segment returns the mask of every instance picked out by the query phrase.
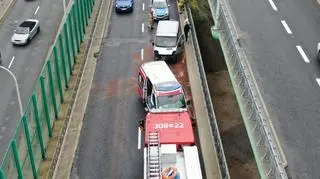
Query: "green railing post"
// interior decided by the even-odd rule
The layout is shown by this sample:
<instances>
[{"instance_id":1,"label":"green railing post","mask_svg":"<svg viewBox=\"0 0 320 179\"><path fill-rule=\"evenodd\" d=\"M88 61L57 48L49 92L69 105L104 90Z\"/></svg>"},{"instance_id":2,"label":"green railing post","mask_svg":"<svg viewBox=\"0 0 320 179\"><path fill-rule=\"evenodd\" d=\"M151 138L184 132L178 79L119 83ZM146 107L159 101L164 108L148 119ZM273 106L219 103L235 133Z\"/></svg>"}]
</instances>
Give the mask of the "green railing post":
<instances>
[{"instance_id":1,"label":"green railing post","mask_svg":"<svg viewBox=\"0 0 320 179\"><path fill-rule=\"evenodd\" d=\"M92 0L89 0L87 3L88 7L89 17L91 17L92 7Z\"/></svg>"},{"instance_id":2,"label":"green railing post","mask_svg":"<svg viewBox=\"0 0 320 179\"><path fill-rule=\"evenodd\" d=\"M71 16L73 21L73 25L75 26L74 30L75 28L76 45L76 49L78 53L80 49L80 30L78 26L79 26L77 15L77 6L76 2L75 2L72 8L72 16Z\"/></svg>"},{"instance_id":3,"label":"green railing post","mask_svg":"<svg viewBox=\"0 0 320 179\"><path fill-rule=\"evenodd\" d=\"M65 80L65 87L68 88L68 80L67 69L65 61L64 48L62 37L62 36L60 33L59 40L60 51L60 55L62 62L62 64L63 72Z\"/></svg>"},{"instance_id":4,"label":"green railing post","mask_svg":"<svg viewBox=\"0 0 320 179\"><path fill-rule=\"evenodd\" d=\"M25 131L25 135L27 143L28 151L31 164L32 172L33 170L33 175L34 179L37 179L38 178L37 171L35 165L34 156L33 152L32 145L30 137L30 133L29 128L27 117L24 115L22 118L24 126Z\"/></svg>"},{"instance_id":5,"label":"green railing post","mask_svg":"<svg viewBox=\"0 0 320 179\"><path fill-rule=\"evenodd\" d=\"M69 39L68 27L69 25L67 20L64 27L65 45L66 43L67 56L69 71L69 75L73 74L72 73L72 63L70 50Z\"/></svg>"},{"instance_id":6,"label":"green railing post","mask_svg":"<svg viewBox=\"0 0 320 179\"><path fill-rule=\"evenodd\" d=\"M13 151L14 159L15 162L18 175L18 179L23 179L22 169L21 166L19 158L18 150L17 148L16 139L13 139L11 142L11 146Z\"/></svg>"},{"instance_id":7,"label":"green railing post","mask_svg":"<svg viewBox=\"0 0 320 179\"><path fill-rule=\"evenodd\" d=\"M89 11L88 12L89 8L87 5L88 5L86 0L83 1L84 6L85 18L85 25L87 26L88 25Z\"/></svg>"},{"instance_id":8,"label":"green railing post","mask_svg":"<svg viewBox=\"0 0 320 179\"><path fill-rule=\"evenodd\" d=\"M79 47L80 45L83 41L83 34L84 34L83 30L81 12L81 7L80 0L76 0L76 5L77 9L76 7L77 12L78 24L77 22L78 26L78 27L80 34L80 40Z\"/></svg>"},{"instance_id":9,"label":"green railing post","mask_svg":"<svg viewBox=\"0 0 320 179\"><path fill-rule=\"evenodd\" d=\"M40 116L38 108L37 100L36 95L37 94L33 93L32 97L33 107L35 116L34 118L36 125L37 136L38 136L40 147L42 158L43 160L46 159L46 153L44 144L43 139L41 124L40 120Z\"/></svg>"},{"instance_id":10,"label":"green railing post","mask_svg":"<svg viewBox=\"0 0 320 179\"><path fill-rule=\"evenodd\" d=\"M73 64L76 63L76 56L75 41L74 36L75 36L73 28L72 18L72 14L69 14L68 19L69 26L70 30L69 28L71 41L72 54L73 60Z\"/></svg>"},{"instance_id":11,"label":"green railing post","mask_svg":"<svg viewBox=\"0 0 320 179\"><path fill-rule=\"evenodd\" d=\"M79 0L80 2L80 9L82 24L81 22L81 27L83 30L83 37L86 32L85 29L86 31L85 26L85 14L84 9L83 0Z\"/></svg>"},{"instance_id":12,"label":"green railing post","mask_svg":"<svg viewBox=\"0 0 320 179\"><path fill-rule=\"evenodd\" d=\"M44 104L43 104L44 106L46 118L47 127L48 129L49 137L52 137L52 132L50 120L50 115L49 110L48 101L46 93L45 82L45 77L43 76L40 77L40 82L41 86L42 96Z\"/></svg>"},{"instance_id":13,"label":"green railing post","mask_svg":"<svg viewBox=\"0 0 320 179\"><path fill-rule=\"evenodd\" d=\"M5 179L4 173L2 169L0 167L0 179Z\"/></svg>"},{"instance_id":14,"label":"green railing post","mask_svg":"<svg viewBox=\"0 0 320 179\"><path fill-rule=\"evenodd\" d=\"M49 75L49 79L50 91L52 99L53 106L54 108L55 118L58 119L58 108L55 95L55 91L53 79L52 69L51 62L49 59L47 62L47 66Z\"/></svg>"},{"instance_id":15,"label":"green railing post","mask_svg":"<svg viewBox=\"0 0 320 179\"><path fill-rule=\"evenodd\" d=\"M64 99L64 95L61 82L60 70L59 65L59 60L58 55L57 48L58 47L54 46L53 51L54 55L55 67L58 83L58 85L60 97L61 104L62 103Z\"/></svg>"}]
</instances>

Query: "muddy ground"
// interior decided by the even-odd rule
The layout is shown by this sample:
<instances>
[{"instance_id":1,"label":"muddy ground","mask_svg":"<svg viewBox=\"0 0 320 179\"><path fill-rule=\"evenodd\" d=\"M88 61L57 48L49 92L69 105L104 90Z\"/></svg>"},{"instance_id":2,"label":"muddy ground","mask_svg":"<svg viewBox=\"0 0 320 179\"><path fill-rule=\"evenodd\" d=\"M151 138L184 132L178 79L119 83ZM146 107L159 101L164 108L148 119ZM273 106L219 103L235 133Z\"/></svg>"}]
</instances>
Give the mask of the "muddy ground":
<instances>
[{"instance_id":1,"label":"muddy ground","mask_svg":"<svg viewBox=\"0 0 320 179\"><path fill-rule=\"evenodd\" d=\"M260 178L244 124L242 120L241 115L232 86L219 42L219 41L213 39L209 28L214 25L210 16L211 14L209 7L206 0L194 0L196 5L192 10L195 22L195 25L200 48L204 64L213 105L221 136L231 179L253 179Z\"/></svg>"}]
</instances>

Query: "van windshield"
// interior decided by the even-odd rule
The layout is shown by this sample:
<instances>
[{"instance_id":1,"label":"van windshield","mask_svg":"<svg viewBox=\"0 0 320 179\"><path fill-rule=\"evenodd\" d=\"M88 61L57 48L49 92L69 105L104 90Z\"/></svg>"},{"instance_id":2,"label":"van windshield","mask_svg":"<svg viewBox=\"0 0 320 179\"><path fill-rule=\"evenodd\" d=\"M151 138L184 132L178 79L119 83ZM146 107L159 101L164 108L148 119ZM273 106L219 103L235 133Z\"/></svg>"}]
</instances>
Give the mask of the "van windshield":
<instances>
[{"instance_id":1,"label":"van windshield","mask_svg":"<svg viewBox=\"0 0 320 179\"><path fill-rule=\"evenodd\" d=\"M157 97L157 105L159 109L164 109L181 108L186 108L186 104L185 99L183 94L177 94L179 95L162 96Z\"/></svg>"},{"instance_id":2,"label":"van windshield","mask_svg":"<svg viewBox=\"0 0 320 179\"><path fill-rule=\"evenodd\" d=\"M155 45L159 47L175 47L176 45L176 37L162 36L157 36L156 38Z\"/></svg>"}]
</instances>

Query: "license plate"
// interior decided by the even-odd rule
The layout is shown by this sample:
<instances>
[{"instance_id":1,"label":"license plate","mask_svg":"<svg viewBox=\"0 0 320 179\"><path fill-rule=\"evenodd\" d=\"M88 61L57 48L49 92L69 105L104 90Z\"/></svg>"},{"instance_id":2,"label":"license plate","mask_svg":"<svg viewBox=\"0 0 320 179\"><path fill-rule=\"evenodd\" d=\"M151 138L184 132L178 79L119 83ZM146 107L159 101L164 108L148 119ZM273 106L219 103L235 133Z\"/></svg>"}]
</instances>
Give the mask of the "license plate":
<instances>
[{"instance_id":1,"label":"license plate","mask_svg":"<svg viewBox=\"0 0 320 179\"><path fill-rule=\"evenodd\" d=\"M121 8L121 10L126 10L126 8Z\"/></svg>"}]
</instances>

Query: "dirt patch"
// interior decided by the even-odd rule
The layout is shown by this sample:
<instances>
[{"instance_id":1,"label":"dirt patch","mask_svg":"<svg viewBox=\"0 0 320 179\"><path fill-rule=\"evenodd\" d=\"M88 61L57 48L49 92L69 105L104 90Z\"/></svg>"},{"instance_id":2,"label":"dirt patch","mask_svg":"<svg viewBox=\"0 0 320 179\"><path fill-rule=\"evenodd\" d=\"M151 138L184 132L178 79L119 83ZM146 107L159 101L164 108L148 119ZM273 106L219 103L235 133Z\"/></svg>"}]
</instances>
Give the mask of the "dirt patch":
<instances>
[{"instance_id":1,"label":"dirt patch","mask_svg":"<svg viewBox=\"0 0 320 179\"><path fill-rule=\"evenodd\" d=\"M259 177L255 161L245 128L244 126L236 99L231 83L229 79L229 75L227 71L220 71L222 72L210 73L207 74L207 78L213 105L221 136L229 169L230 177L233 178L239 178L254 179Z\"/></svg>"}]
</instances>

